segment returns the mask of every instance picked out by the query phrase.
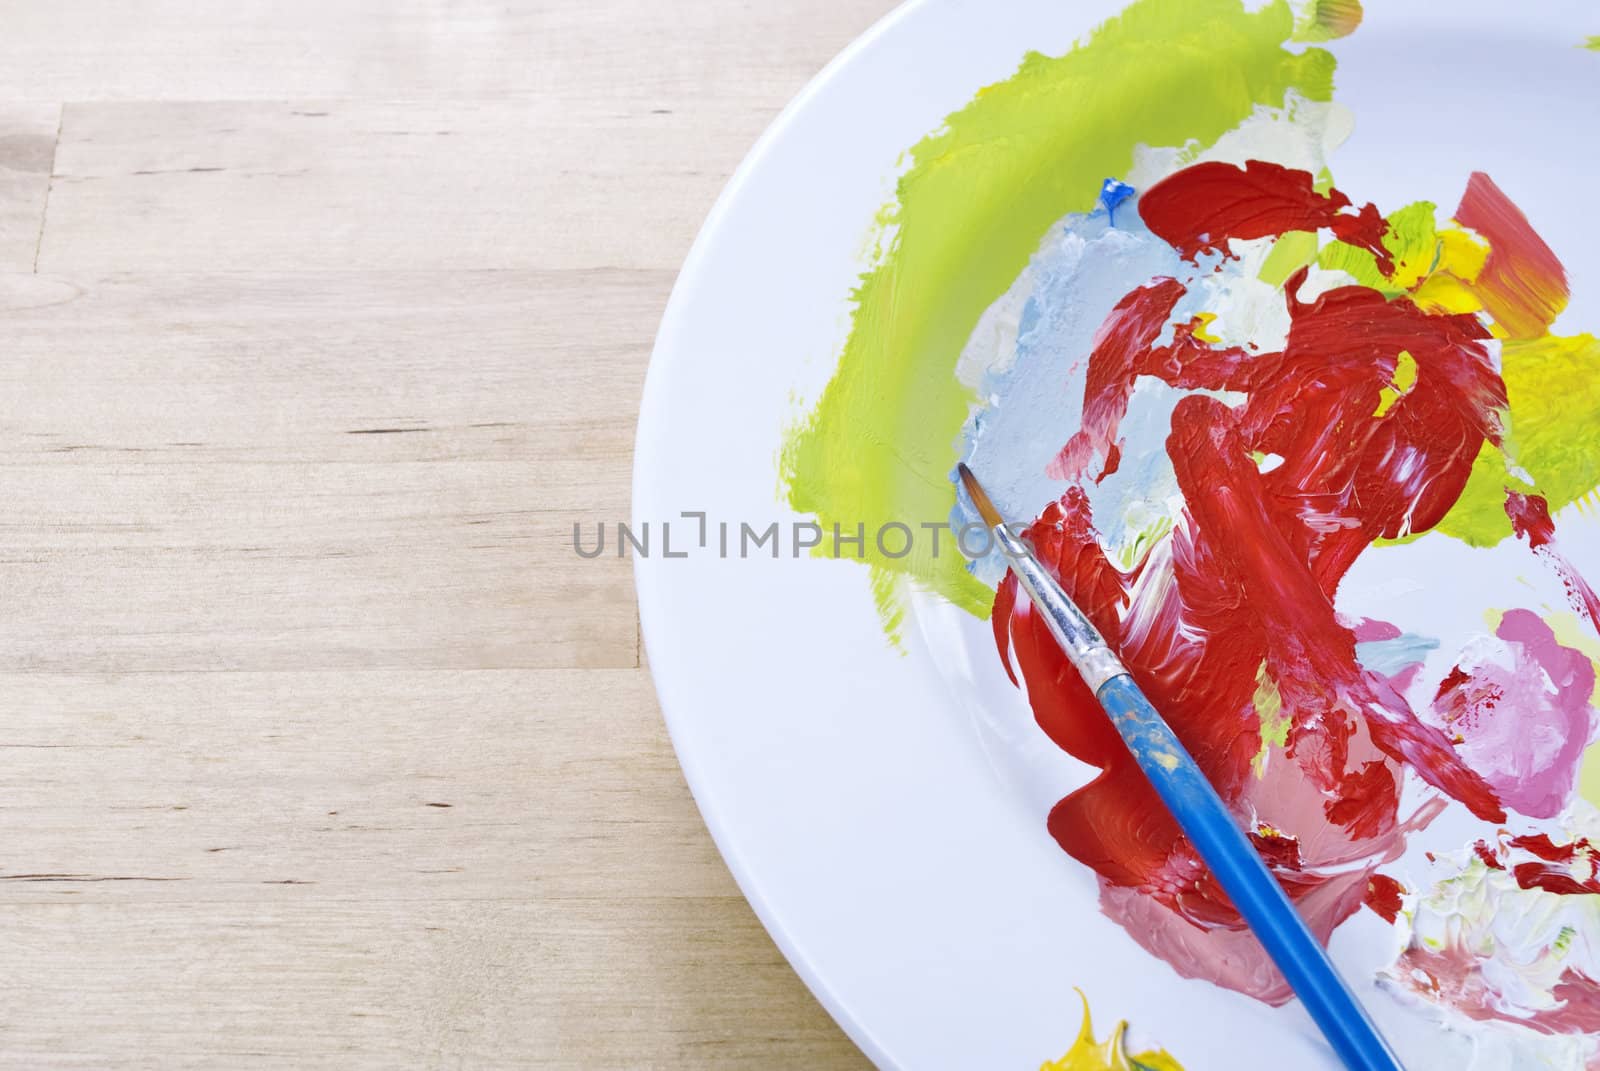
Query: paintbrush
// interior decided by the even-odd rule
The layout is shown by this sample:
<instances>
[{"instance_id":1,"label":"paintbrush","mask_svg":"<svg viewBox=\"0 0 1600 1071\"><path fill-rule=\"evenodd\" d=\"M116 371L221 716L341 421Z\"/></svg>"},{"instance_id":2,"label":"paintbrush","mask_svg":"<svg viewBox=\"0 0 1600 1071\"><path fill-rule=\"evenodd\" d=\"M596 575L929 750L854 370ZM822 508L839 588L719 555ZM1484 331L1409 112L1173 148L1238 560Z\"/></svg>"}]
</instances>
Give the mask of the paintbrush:
<instances>
[{"instance_id":1,"label":"paintbrush","mask_svg":"<svg viewBox=\"0 0 1600 1071\"><path fill-rule=\"evenodd\" d=\"M1094 694L1157 793L1345 1065L1353 1071L1401 1071L1402 1065L1358 1002L1222 800L1164 719L1144 696L1118 656L1021 539L1010 530L971 471L963 463L957 467L967 493L1009 561L1009 567L1065 653Z\"/></svg>"}]
</instances>

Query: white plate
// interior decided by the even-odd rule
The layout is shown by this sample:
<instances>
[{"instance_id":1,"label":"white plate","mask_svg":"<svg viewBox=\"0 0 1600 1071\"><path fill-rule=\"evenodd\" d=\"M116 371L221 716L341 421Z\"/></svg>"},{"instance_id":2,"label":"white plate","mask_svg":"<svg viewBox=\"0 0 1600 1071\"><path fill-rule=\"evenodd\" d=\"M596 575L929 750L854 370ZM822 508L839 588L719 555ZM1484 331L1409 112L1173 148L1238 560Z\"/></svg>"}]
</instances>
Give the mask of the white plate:
<instances>
[{"instance_id":1,"label":"white plate","mask_svg":"<svg viewBox=\"0 0 1600 1071\"><path fill-rule=\"evenodd\" d=\"M822 71L757 144L713 210L676 284L653 355L638 432L633 525L654 528L650 555L637 560L639 604L648 656L678 755L706 821L746 896L795 968L853 1039L883 1068L1033 1068L1064 1053L1078 1034L1082 988L1104 1034L1115 1019L1130 1019L1136 1047L1164 1047L1190 1071L1334 1067L1333 1058L1297 1004L1276 1010L1203 981L1183 980L1099 913L1093 876L1059 850L1043 828L1061 758L1034 731L1021 698L1005 683L981 622L920 596L899 650L887 640L861 565L790 554L795 516L783 503L776 460L788 430L830 379L849 326L851 292L866 265L875 214L892 199L902 154L987 85L1010 77L1027 51L1059 55L1124 5L1118 2L924 0L897 10ZM1570 333L1600 325L1595 222L1584 200L1594 187L1600 56L1577 47L1600 23L1585 4L1371 2L1358 32L1326 46L1338 56L1337 100L1355 114L1355 135L1332 157L1338 187L1388 209L1421 198L1453 206L1470 171L1489 170L1557 249L1573 278L1574 299L1560 323ZM1362 985L1363 997L1419 1067L1466 1064L1433 1022ZM1393 952L1390 929L1365 910L1338 930L1332 949L1348 973L1365 981ZM782 557L738 557L739 523L781 525ZM1457 845L1472 828L1448 816L1433 837ZM732 526L732 554L718 554L720 522ZM661 544L663 521L671 527L671 559ZM1587 535L1579 556L1600 559Z\"/></svg>"}]
</instances>

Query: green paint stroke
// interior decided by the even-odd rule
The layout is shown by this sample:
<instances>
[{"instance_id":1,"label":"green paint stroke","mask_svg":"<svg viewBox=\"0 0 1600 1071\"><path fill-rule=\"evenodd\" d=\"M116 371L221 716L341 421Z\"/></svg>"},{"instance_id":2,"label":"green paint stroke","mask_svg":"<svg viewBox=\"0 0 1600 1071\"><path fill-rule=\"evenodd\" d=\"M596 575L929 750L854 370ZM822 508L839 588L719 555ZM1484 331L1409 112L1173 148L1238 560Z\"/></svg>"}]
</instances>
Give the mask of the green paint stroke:
<instances>
[{"instance_id":1,"label":"green paint stroke","mask_svg":"<svg viewBox=\"0 0 1600 1071\"><path fill-rule=\"evenodd\" d=\"M1301 231L1288 231L1276 240L1258 272L1258 279L1275 288L1282 288L1296 271L1318 260L1318 236L1315 232Z\"/></svg>"},{"instance_id":2,"label":"green paint stroke","mask_svg":"<svg viewBox=\"0 0 1600 1071\"><path fill-rule=\"evenodd\" d=\"M936 557L927 538L915 539L912 554L893 559L874 545L873 534L891 522L917 526L946 519L956 503L951 477L961 429L976 398L954 378L957 359L981 315L1017 279L1051 225L1066 214L1092 210L1103 179L1129 172L1137 145L1207 147L1262 106L1281 107L1290 91L1317 102L1331 99L1334 58L1323 49L1289 50L1297 21L1286 0L1247 13L1240 0L1138 0L1065 56L1026 55L1015 76L979 91L975 99L909 151L909 165L883 218L886 246L855 292L852 325L834 376L813 409L791 430L779 463L790 506L816 516L826 532L822 553L834 552L833 525L848 537L864 526L875 597L889 635L897 637L908 580L982 617L993 599L945 539Z\"/></svg>"},{"instance_id":3,"label":"green paint stroke","mask_svg":"<svg viewBox=\"0 0 1600 1071\"><path fill-rule=\"evenodd\" d=\"M1600 36L1590 36L1587 40L1584 47L1590 50L1596 51L1600 51Z\"/></svg>"},{"instance_id":4,"label":"green paint stroke","mask_svg":"<svg viewBox=\"0 0 1600 1071\"><path fill-rule=\"evenodd\" d=\"M1321 268L1346 271L1358 284L1393 297L1403 293L1431 270L1435 262L1438 239L1435 221L1436 206L1429 202L1414 202L1385 217L1389 227L1381 241L1394 260L1393 278L1382 274L1372 252L1335 240L1322 248L1316 260Z\"/></svg>"}]
</instances>

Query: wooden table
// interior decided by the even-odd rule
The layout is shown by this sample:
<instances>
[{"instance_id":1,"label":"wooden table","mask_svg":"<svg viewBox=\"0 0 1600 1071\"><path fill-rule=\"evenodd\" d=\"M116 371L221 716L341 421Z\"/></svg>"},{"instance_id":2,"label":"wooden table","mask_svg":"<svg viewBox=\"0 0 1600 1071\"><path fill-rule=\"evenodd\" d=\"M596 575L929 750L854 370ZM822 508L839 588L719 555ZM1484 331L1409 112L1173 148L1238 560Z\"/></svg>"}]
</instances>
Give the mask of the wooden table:
<instances>
[{"instance_id":1,"label":"wooden table","mask_svg":"<svg viewBox=\"0 0 1600 1071\"><path fill-rule=\"evenodd\" d=\"M810 75L889 6L886 0L512 0L141 0L9 0L0 16L0 597L0 667L7 710L0 734L0 1063L12 1067L861 1067L864 1062L798 982L749 912L705 833L667 742L641 657L629 563L577 559L571 525L626 518L634 418L649 348L674 273L719 188L761 130Z\"/></svg>"}]
</instances>

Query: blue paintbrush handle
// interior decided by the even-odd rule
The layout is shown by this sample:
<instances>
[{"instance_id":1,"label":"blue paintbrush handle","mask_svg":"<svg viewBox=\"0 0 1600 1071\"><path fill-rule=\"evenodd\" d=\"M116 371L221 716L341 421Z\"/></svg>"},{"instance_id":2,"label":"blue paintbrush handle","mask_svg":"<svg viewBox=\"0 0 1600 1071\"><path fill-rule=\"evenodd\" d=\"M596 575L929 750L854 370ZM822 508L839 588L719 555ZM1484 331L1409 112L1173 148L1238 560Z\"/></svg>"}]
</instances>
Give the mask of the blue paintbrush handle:
<instances>
[{"instance_id":1,"label":"blue paintbrush handle","mask_svg":"<svg viewBox=\"0 0 1600 1071\"><path fill-rule=\"evenodd\" d=\"M1097 692L1098 699L1156 790L1248 925L1254 932L1345 1065L1353 1071L1402 1071L1401 1065L1336 970L1213 787L1163 719L1125 672L1106 681Z\"/></svg>"}]
</instances>

